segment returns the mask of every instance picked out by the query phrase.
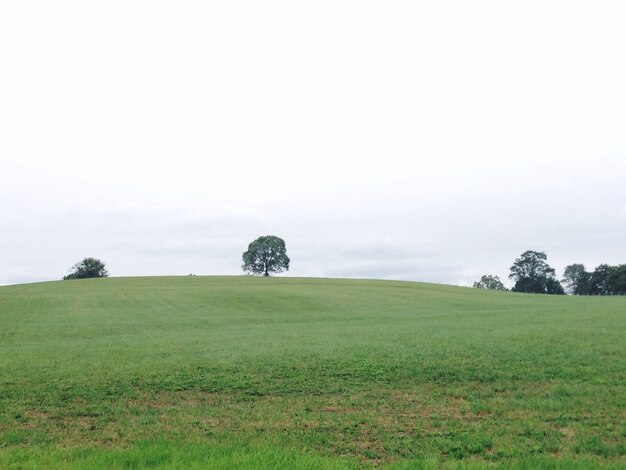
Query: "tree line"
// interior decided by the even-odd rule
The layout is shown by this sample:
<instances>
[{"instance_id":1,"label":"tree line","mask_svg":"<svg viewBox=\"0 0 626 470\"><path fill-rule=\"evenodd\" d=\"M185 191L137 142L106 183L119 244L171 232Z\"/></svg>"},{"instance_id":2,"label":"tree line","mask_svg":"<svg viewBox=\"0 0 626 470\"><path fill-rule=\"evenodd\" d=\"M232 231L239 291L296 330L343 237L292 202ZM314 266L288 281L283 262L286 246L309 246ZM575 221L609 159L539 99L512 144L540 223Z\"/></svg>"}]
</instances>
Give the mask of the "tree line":
<instances>
[{"instance_id":1,"label":"tree line","mask_svg":"<svg viewBox=\"0 0 626 470\"><path fill-rule=\"evenodd\" d=\"M588 272L583 264L573 264L566 267L561 281L557 279L555 270L547 262L547 255L543 252L528 250L515 260L510 269L509 278L515 282L512 291L517 292L562 295L566 293L565 288L571 293L577 295L626 295L626 264L614 266L602 263L592 272ZM289 270L290 260L286 253L286 247L284 239L271 235L258 238L249 244L248 249L242 256L244 272L264 276ZM85 258L73 266L70 273L63 278L65 280L104 277L109 275L104 263L96 258ZM472 287L485 289L504 291L508 290L498 276L484 275Z\"/></svg>"},{"instance_id":2,"label":"tree line","mask_svg":"<svg viewBox=\"0 0 626 470\"><path fill-rule=\"evenodd\" d=\"M612 266L607 264L602 264L595 268L594 272L588 272L583 264L573 264L566 267L564 273L564 280L573 294L580 295L626 295L626 264Z\"/></svg>"},{"instance_id":3,"label":"tree line","mask_svg":"<svg viewBox=\"0 0 626 470\"><path fill-rule=\"evenodd\" d=\"M601 264L592 272L588 272L583 264L578 263L569 265L565 268L562 281L557 279L555 270L547 262L547 255L543 252L528 250L515 260L510 269L509 279L515 282L514 286L510 291L519 292L561 295L565 294L564 284L568 291L575 295L626 295L626 264L613 266L606 264ZM474 283L473 287L483 289L504 291L508 290L497 276L489 275L483 275L479 281Z\"/></svg>"}]
</instances>

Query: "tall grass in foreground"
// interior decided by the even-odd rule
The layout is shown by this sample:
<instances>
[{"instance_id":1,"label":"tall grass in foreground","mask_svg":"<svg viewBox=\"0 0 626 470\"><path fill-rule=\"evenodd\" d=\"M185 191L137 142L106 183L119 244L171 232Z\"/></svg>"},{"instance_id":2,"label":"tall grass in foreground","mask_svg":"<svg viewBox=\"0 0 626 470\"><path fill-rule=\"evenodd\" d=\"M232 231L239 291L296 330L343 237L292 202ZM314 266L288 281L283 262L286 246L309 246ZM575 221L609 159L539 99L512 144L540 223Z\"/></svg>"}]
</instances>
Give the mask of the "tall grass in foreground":
<instances>
[{"instance_id":1,"label":"tall grass in foreground","mask_svg":"<svg viewBox=\"0 0 626 470\"><path fill-rule=\"evenodd\" d=\"M353 459L324 457L307 453L277 448L241 448L237 445L216 447L199 444L162 442L138 443L129 449L104 449L100 448L70 449L43 448L37 449L13 449L8 452L0 453L0 465L7 470L25 470L47 468L86 470L98 470L153 469L157 470L184 469L229 469L253 470L297 468L315 470L348 470L374 466L374 464L358 462ZM546 469L563 470L592 470L598 468L624 468L618 465L601 465L589 459L568 459L558 460L542 457L533 457L522 461L508 462L505 467L514 470ZM400 462L389 465L389 470L400 470L419 469L428 470L451 469L476 470L493 468L499 465L476 462L442 461L436 458Z\"/></svg>"}]
</instances>

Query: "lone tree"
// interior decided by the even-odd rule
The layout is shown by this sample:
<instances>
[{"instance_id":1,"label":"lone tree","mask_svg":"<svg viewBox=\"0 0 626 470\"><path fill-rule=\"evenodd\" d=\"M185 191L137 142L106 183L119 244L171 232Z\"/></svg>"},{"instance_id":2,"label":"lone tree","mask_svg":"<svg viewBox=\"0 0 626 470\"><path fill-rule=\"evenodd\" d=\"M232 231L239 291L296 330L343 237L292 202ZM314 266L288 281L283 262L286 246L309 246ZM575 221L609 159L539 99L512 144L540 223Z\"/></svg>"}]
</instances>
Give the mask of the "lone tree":
<instances>
[{"instance_id":1,"label":"lone tree","mask_svg":"<svg viewBox=\"0 0 626 470\"><path fill-rule=\"evenodd\" d=\"M473 286L475 288L487 289L488 290L507 291L507 289L501 281L498 276L488 275L483 275L479 281L474 283Z\"/></svg>"},{"instance_id":2,"label":"lone tree","mask_svg":"<svg viewBox=\"0 0 626 470\"><path fill-rule=\"evenodd\" d=\"M268 276L272 273L278 273L289 270L290 260L286 253L286 248L284 240L275 236L270 235L260 237L249 244L248 250L244 252L242 256L243 262L242 269L247 272L258 275Z\"/></svg>"},{"instance_id":3,"label":"lone tree","mask_svg":"<svg viewBox=\"0 0 626 470\"><path fill-rule=\"evenodd\" d=\"M518 292L552 294L565 294L559 282L555 277L555 270L546 263L547 257L545 253L530 250L523 253L520 257L516 259L510 270L509 278L515 280L515 285L512 290Z\"/></svg>"},{"instance_id":4,"label":"lone tree","mask_svg":"<svg viewBox=\"0 0 626 470\"><path fill-rule=\"evenodd\" d=\"M63 280L79 279L108 277L109 274L104 263L99 259L88 257L77 263L71 268L71 272L67 275L63 277Z\"/></svg>"}]
</instances>

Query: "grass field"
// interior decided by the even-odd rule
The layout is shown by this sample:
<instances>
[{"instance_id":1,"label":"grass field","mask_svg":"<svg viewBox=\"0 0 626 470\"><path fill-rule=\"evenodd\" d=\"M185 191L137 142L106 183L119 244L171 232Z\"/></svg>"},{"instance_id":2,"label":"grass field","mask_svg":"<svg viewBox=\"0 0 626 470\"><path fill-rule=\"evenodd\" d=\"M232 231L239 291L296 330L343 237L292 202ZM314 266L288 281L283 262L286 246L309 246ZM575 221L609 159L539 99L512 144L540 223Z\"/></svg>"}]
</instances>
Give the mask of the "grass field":
<instances>
[{"instance_id":1,"label":"grass field","mask_svg":"<svg viewBox=\"0 0 626 470\"><path fill-rule=\"evenodd\" d=\"M384 466L399 468L622 468L626 468L626 297L569 297L515 294L419 283L351 280L229 277L161 277L69 281L0 287L0 468L354 468Z\"/></svg>"}]
</instances>

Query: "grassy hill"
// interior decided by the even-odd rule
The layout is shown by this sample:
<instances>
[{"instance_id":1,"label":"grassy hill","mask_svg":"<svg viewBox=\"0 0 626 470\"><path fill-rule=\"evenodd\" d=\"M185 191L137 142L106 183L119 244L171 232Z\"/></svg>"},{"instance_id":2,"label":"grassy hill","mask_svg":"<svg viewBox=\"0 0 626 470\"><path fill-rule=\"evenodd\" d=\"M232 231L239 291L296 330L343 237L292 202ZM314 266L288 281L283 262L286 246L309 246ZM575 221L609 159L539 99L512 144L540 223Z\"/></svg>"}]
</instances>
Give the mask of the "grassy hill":
<instances>
[{"instance_id":1,"label":"grassy hill","mask_svg":"<svg viewBox=\"0 0 626 470\"><path fill-rule=\"evenodd\" d=\"M626 467L626 298L568 297L515 294L419 283L354 280L230 277L159 277L69 281L0 287L0 468L355 468L365 466L404 468L510 466L521 468Z\"/></svg>"}]
</instances>

